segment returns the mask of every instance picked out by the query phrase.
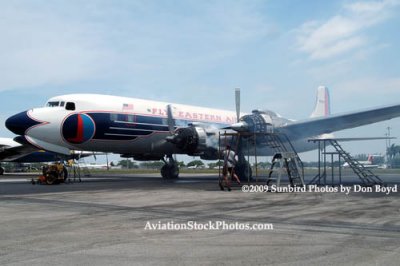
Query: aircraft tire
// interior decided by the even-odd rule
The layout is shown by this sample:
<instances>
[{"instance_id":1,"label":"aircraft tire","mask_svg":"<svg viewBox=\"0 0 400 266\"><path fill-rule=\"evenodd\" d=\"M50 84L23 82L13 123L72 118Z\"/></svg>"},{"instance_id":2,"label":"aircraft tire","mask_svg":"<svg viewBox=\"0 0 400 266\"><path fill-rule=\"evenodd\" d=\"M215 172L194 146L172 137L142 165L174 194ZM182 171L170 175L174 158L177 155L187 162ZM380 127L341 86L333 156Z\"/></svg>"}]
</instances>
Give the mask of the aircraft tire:
<instances>
[{"instance_id":1,"label":"aircraft tire","mask_svg":"<svg viewBox=\"0 0 400 266\"><path fill-rule=\"evenodd\" d=\"M170 165L166 164L162 166L161 170L161 174L164 179L175 179L179 177L179 168L176 164Z\"/></svg>"},{"instance_id":2,"label":"aircraft tire","mask_svg":"<svg viewBox=\"0 0 400 266\"><path fill-rule=\"evenodd\" d=\"M4 168L2 167L0 167L0 175L3 175L4 173Z\"/></svg>"},{"instance_id":3,"label":"aircraft tire","mask_svg":"<svg viewBox=\"0 0 400 266\"><path fill-rule=\"evenodd\" d=\"M46 175L46 184L51 185L56 183L57 179L57 175L56 173L50 172L50 173Z\"/></svg>"},{"instance_id":4,"label":"aircraft tire","mask_svg":"<svg viewBox=\"0 0 400 266\"><path fill-rule=\"evenodd\" d=\"M246 162L242 164L239 164L235 167L235 171L239 178L241 182L245 182L249 180L251 181L252 179L252 169L249 163L247 162Z\"/></svg>"},{"instance_id":5,"label":"aircraft tire","mask_svg":"<svg viewBox=\"0 0 400 266\"><path fill-rule=\"evenodd\" d=\"M66 167L64 165L63 170L63 182L66 182L68 178L68 171Z\"/></svg>"}]
</instances>

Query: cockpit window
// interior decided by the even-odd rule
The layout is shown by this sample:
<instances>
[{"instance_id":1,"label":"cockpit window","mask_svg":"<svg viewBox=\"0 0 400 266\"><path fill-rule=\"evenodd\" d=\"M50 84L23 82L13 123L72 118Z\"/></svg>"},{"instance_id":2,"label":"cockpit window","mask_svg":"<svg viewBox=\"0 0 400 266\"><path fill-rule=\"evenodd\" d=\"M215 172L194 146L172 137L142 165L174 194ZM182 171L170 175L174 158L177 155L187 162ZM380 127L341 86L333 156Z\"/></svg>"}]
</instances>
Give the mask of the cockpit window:
<instances>
[{"instance_id":1,"label":"cockpit window","mask_svg":"<svg viewBox=\"0 0 400 266\"><path fill-rule=\"evenodd\" d=\"M60 103L59 101L50 101L52 102L48 102L46 106L49 107L58 107Z\"/></svg>"},{"instance_id":2,"label":"cockpit window","mask_svg":"<svg viewBox=\"0 0 400 266\"><path fill-rule=\"evenodd\" d=\"M65 108L67 110L75 111L74 110L76 109L75 104L76 103L71 102L67 102Z\"/></svg>"}]
</instances>

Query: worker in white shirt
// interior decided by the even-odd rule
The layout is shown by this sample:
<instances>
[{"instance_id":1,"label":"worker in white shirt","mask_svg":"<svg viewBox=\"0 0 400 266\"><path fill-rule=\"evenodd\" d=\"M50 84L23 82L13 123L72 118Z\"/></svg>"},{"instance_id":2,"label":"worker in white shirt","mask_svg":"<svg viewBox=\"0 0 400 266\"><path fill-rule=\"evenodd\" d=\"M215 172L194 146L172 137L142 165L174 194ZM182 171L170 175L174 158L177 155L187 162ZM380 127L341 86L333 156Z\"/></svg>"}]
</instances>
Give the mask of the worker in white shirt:
<instances>
[{"instance_id":1,"label":"worker in white shirt","mask_svg":"<svg viewBox=\"0 0 400 266\"><path fill-rule=\"evenodd\" d=\"M223 174L223 180L229 192L231 190L229 178L228 180L228 172L230 175L231 179L234 178L238 183L240 186L240 182L239 178L234 171L235 166L237 162L236 157L237 157L234 151L232 150L230 145L227 145L226 148L223 153L224 157ZM220 181L220 186L221 190L224 190L224 186L223 186Z\"/></svg>"}]
</instances>

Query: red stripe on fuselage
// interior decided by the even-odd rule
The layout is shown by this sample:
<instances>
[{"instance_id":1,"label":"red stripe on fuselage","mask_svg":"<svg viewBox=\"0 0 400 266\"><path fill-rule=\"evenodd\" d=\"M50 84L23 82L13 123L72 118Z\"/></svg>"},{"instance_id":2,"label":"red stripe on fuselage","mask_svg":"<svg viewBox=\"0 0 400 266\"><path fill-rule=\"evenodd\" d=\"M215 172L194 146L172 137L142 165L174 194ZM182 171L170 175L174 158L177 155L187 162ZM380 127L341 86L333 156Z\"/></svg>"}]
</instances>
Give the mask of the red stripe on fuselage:
<instances>
[{"instance_id":1,"label":"red stripe on fuselage","mask_svg":"<svg viewBox=\"0 0 400 266\"><path fill-rule=\"evenodd\" d=\"M80 143L84 141L84 135L83 128L84 130L83 124L83 120L80 114L78 114L77 117L77 130L76 137L71 139L69 139L69 141L77 143Z\"/></svg>"}]
</instances>

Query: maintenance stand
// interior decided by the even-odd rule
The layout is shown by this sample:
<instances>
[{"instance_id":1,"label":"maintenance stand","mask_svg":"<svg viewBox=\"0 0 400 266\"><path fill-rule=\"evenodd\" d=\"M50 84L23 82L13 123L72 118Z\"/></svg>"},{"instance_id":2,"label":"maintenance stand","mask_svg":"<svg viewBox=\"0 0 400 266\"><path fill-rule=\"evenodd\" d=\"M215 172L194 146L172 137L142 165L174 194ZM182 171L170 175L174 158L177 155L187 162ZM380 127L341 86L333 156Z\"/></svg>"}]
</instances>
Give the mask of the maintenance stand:
<instances>
[{"instance_id":1,"label":"maintenance stand","mask_svg":"<svg viewBox=\"0 0 400 266\"><path fill-rule=\"evenodd\" d=\"M238 161L239 171L234 171L238 174L242 181L247 181L249 185L254 179L252 176L252 170L249 163L250 157L254 157L255 167L255 182L258 183L259 179L265 181L267 185L271 185L275 182L278 187L281 183L283 174L286 174L288 181L291 186L304 186L304 171L303 164L295 149L286 135L282 133L266 132L224 132L219 134L219 147L225 147L228 143L231 147L235 147L236 154L238 155ZM272 154L274 154L267 176L260 176L258 166L258 155L266 152L264 151L260 152L260 149L265 150L272 150ZM221 173L221 164L220 162L219 173L219 180L222 180ZM243 180L243 174L247 178ZM218 153L222 155L221 149ZM243 172L243 165L245 165Z\"/></svg>"},{"instance_id":2,"label":"maintenance stand","mask_svg":"<svg viewBox=\"0 0 400 266\"><path fill-rule=\"evenodd\" d=\"M381 179L370 170L365 167L359 161L355 159L347 152L342 148L337 139L327 138L329 139L309 139L310 142L318 143L318 174L311 180L309 184L316 184L321 185L321 180L323 185L327 185L327 156L331 156L331 161L330 165L331 169L331 184L333 187L335 183L334 172L334 155L338 156L338 170L339 174L338 176L339 180L338 184L342 184L342 168L341 164L342 160L348 163L349 166L365 186L370 186L378 184L383 185L384 183ZM335 151L331 152L327 152L326 147L331 144Z\"/></svg>"}]
</instances>

